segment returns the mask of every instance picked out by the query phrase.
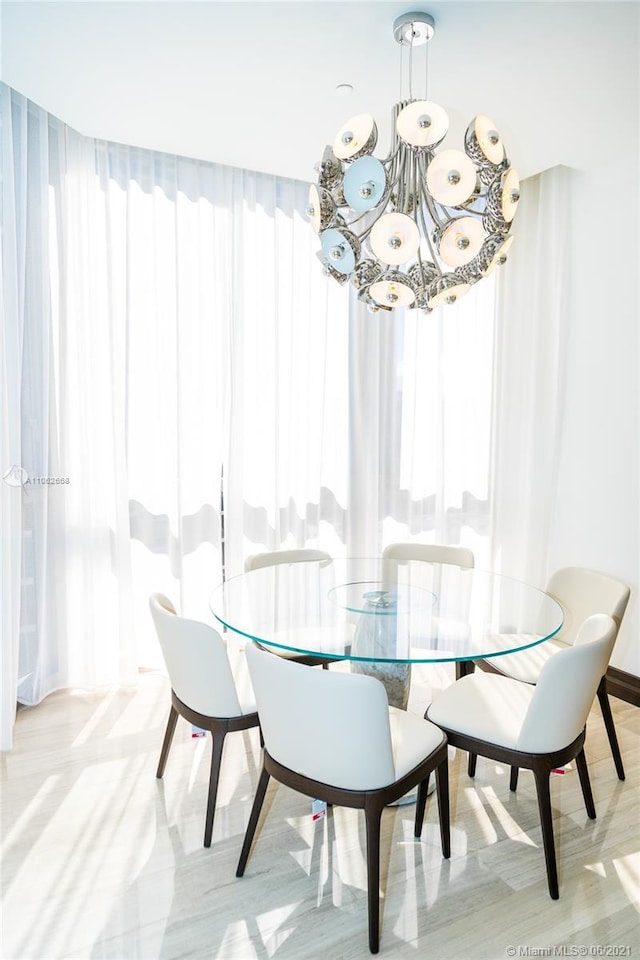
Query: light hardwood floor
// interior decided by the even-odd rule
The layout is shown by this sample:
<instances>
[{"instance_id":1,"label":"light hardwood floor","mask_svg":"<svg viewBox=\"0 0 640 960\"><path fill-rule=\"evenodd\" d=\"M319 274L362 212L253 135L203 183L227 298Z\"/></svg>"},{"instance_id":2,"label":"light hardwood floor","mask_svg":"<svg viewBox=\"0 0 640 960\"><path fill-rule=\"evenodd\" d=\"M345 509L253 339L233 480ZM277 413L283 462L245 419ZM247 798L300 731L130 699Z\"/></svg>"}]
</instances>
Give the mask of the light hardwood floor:
<instances>
[{"instance_id":1,"label":"light hardwood floor","mask_svg":"<svg viewBox=\"0 0 640 960\"><path fill-rule=\"evenodd\" d=\"M14 750L2 756L2 957L8 960L75 958L179 958L233 960L276 957L280 960L357 960L368 957L364 823L359 812L336 808L314 825L308 800L271 783L259 833L243 880L234 875L260 763L257 731L227 737L212 848L202 848L210 741L192 739L190 726L180 719L163 782L154 777L168 710L169 686L163 673L144 672L136 689L101 693L59 692L37 707L19 709ZM412 841L413 806L390 807L383 816L381 957L471 960L531 956L639 956L639 836L640 710L614 699L614 713L627 772L626 782L618 782L597 705L589 719L586 749L598 817L594 822L586 818L575 767L553 778L552 795L560 880L560 900L549 899L533 778L523 770L516 795L509 793L507 768L479 759L476 780L467 779L465 758L451 750L452 854L449 862L441 858L435 794L429 798L421 843ZM415 667L409 708L419 713L454 677L449 668Z\"/></svg>"}]
</instances>

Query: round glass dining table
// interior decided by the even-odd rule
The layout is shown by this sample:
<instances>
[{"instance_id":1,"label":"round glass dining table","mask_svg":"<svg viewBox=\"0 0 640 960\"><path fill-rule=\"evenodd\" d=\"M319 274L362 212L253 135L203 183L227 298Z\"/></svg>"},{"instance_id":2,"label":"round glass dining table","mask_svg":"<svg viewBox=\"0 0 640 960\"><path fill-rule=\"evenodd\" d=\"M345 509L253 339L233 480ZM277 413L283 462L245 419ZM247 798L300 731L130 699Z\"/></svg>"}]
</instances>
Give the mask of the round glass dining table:
<instances>
[{"instance_id":1,"label":"round glass dining table","mask_svg":"<svg viewBox=\"0 0 640 960\"><path fill-rule=\"evenodd\" d=\"M230 578L215 589L209 602L214 616L227 629L284 655L300 654L330 661L351 660L351 672L372 673L385 683L390 704L406 708L412 663L456 662L458 676L468 671L473 661L488 660L542 643L555 635L564 623L561 604L539 588L506 576L474 568L465 568L451 564L371 558L345 558L268 566Z\"/></svg>"}]
</instances>

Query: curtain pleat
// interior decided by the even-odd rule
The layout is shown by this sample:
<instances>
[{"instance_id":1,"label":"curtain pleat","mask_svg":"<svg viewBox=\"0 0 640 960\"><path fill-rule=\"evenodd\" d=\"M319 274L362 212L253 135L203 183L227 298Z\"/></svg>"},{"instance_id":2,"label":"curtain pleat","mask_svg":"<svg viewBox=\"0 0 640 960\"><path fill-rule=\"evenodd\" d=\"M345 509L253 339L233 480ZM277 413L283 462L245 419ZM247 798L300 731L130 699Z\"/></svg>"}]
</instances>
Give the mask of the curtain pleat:
<instances>
[{"instance_id":1,"label":"curtain pleat","mask_svg":"<svg viewBox=\"0 0 640 960\"><path fill-rule=\"evenodd\" d=\"M496 337L495 376L491 436L491 565L495 569L543 586L549 574L548 553L555 501L557 469L561 441L568 285L571 172L567 167L557 167L523 181L521 204L518 211L518 232L501 285L496 314Z\"/></svg>"},{"instance_id":2,"label":"curtain pleat","mask_svg":"<svg viewBox=\"0 0 640 960\"><path fill-rule=\"evenodd\" d=\"M24 330L25 217L17 214L18 209L24 210L25 183L19 179L24 170L14 160L23 152L26 139L26 113L12 109L11 91L0 83L0 160L2 175L0 183L0 282L2 293L0 300L0 337L1 441L3 482L0 486L0 507L2 563L2 575L0 579L1 666L0 749L6 750L11 747L17 699L20 627L23 511L22 422L20 417Z\"/></svg>"}]
</instances>

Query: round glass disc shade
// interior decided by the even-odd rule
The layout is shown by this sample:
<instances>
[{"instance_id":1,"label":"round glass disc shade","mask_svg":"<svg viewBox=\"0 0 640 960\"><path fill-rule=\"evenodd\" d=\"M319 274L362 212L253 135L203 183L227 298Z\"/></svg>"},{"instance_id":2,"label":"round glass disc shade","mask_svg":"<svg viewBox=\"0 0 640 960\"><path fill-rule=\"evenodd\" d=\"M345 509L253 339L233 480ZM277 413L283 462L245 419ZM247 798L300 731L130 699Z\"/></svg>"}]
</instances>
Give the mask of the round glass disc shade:
<instances>
[{"instance_id":1,"label":"round glass disc shade","mask_svg":"<svg viewBox=\"0 0 640 960\"><path fill-rule=\"evenodd\" d=\"M338 159L347 160L356 156L368 142L376 128L374 119L370 114L364 113L350 118L340 129L336 135L333 145L333 152ZM349 142L343 141L346 136L350 137Z\"/></svg>"},{"instance_id":2,"label":"round glass disc shade","mask_svg":"<svg viewBox=\"0 0 640 960\"><path fill-rule=\"evenodd\" d=\"M352 162L345 173L343 185L344 197L351 208L357 212L362 212L375 208L384 195L386 184L386 178L383 164L375 158L370 156L364 156Z\"/></svg>"},{"instance_id":3,"label":"round glass disc shade","mask_svg":"<svg viewBox=\"0 0 640 960\"><path fill-rule=\"evenodd\" d=\"M420 244L420 234L416 224L407 214L397 213L389 213L383 215L374 225L371 231L369 240L371 248L376 257L384 263L392 265L398 265L406 262L416 255Z\"/></svg>"},{"instance_id":4,"label":"round glass disc shade","mask_svg":"<svg viewBox=\"0 0 640 960\"><path fill-rule=\"evenodd\" d=\"M442 204L449 206L458 206L466 202L473 195L476 185L476 168L471 159L460 150L448 149L437 154L428 166L426 177L428 190L435 200Z\"/></svg>"},{"instance_id":5,"label":"round glass disc shade","mask_svg":"<svg viewBox=\"0 0 640 960\"><path fill-rule=\"evenodd\" d=\"M470 262L480 250L487 235L480 220L470 217L462 217L453 221L443 232L439 245L439 253L442 260L449 266L456 267L464 265Z\"/></svg>"},{"instance_id":6,"label":"round glass disc shade","mask_svg":"<svg viewBox=\"0 0 640 960\"><path fill-rule=\"evenodd\" d=\"M377 303L383 306L394 308L403 307L410 307L415 300L415 295L412 289L408 285L401 282L385 280L381 280L371 285L369 291L371 298Z\"/></svg>"},{"instance_id":7,"label":"round glass disc shade","mask_svg":"<svg viewBox=\"0 0 640 960\"><path fill-rule=\"evenodd\" d=\"M519 198L514 200L511 195L513 190L519 194L519 178L517 172L510 168L503 180L503 184L501 202L501 208L504 221L510 223L513 219L515 215Z\"/></svg>"},{"instance_id":8,"label":"round glass disc shade","mask_svg":"<svg viewBox=\"0 0 640 960\"><path fill-rule=\"evenodd\" d=\"M413 101L403 108L398 115L396 122L396 128L401 139L412 146L419 147L425 147L440 142L445 136L448 130L449 120L446 111L439 105L429 101Z\"/></svg>"},{"instance_id":9,"label":"round glass disc shade","mask_svg":"<svg viewBox=\"0 0 640 960\"><path fill-rule=\"evenodd\" d=\"M470 284L461 283L456 285L446 288L428 300L428 308L435 309L444 305L448 305L458 300L470 290Z\"/></svg>"},{"instance_id":10,"label":"round glass disc shade","mask_svg":"<svg viewBox=\"0 0 640 960\"><path fill-rule=\"evenodd\" d=\"M489 137L490 132L497 132L493 121L485 115L478 115L474 121L474 130L477 142L483 154L490 163L497 164L503 160L505 151L504 146L500 137L496 143L492 143Z\"/></svg>"},{"instance_id":11,"label":"round glass disc shade","mask_svg":"<svg viewBox=\"0 0 640 960\"><path fill-rule=\"evenodd\" d=\"M351 273L355 266L355 255L351 245L346 237L340 230L334 229L328 229L320 234L320 240L323 254L331 268L340 273L345 274Z\"/></svg>"}]
</instances>

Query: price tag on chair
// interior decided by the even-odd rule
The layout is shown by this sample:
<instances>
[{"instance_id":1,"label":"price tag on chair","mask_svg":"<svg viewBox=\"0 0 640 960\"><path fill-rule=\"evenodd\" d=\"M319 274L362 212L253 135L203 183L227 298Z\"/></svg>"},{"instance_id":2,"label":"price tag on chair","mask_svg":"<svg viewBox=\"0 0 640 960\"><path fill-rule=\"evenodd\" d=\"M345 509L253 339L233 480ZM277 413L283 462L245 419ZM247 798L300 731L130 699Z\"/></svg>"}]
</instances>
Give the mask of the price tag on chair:
<instances>
[{"instance_id":1,"label":"price tag on chair","mask_svg":"<svg viewBox=\"0 0 640 960\"><path fill-rule=\"evenodd\" d=\"M312 802L312 819L316 821L323 818L325 816L327 808L327 804L325 801L314 799Z\"/></svg>"},{"instance_id":2,"label":"price tag on chair","mask_svg":"<svg viewBox=\"0 0 640 960\"><path fill-rule=\"evenodd\" d=\"M192 735L191 733L192 738L200 738L206 736L206 731L201 728L197 727L196 725L192 724Z\"/></svg>"}]
</instances>

